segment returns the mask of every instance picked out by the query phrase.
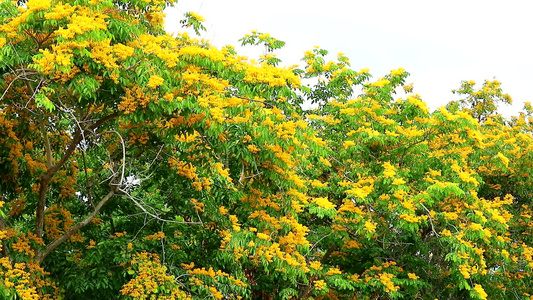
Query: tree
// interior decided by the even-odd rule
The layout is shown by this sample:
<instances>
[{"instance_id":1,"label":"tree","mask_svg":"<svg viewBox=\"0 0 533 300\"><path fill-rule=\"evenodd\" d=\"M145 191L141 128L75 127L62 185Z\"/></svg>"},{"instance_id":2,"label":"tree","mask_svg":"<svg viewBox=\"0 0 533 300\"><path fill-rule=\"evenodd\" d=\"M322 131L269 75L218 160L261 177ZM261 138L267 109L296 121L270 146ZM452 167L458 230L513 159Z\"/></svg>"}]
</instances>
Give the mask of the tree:
<instances>
[{"instance_id":1,"label":"tree","mask_svg":"<svg viewBox=\"0 0 533 300\"><path fill-rule=\"evenodd\" d=\"M1 89L0 134L0 292L5 299L226 299L470 298L475 299L525 297L531 288L533 253L531 235L531 132L530 107L519 116L506 121L493 109L471 110L469 104L478 94L464 89L465 101L431 113L419 96L410 92L405 100L394 95L409 74L400 68L371 83L368 70L354 71L343 53L333 62L327 62L327 50L317 48L304 54L305 68L281 67L272 52L285 44L267 34L252 32L241 43L264 46L267 52L257 63L241 57L230 47L219 48L185 34L169 35L162 30L163 10L171 1L42 1L32 0L22 3L1 1L0 54ZM181 23L197 32L203 29L201 16L188 12ZM313 111L302 110L301 103L312 100L320 107ZM309 78L316 78L312 87L301 83Z\"/></svg>"}]
</instances>

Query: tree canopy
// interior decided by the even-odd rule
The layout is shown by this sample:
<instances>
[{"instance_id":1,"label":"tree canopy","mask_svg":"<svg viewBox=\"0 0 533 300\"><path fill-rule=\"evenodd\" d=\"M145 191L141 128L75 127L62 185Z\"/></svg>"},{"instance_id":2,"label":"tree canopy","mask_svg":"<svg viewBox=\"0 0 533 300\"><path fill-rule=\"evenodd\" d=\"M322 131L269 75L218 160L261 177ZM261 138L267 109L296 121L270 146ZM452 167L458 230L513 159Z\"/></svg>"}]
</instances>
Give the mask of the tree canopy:
<instances>
[{"instance_id":1,"label":"tree canopy","mask_svg":"<svg viewBox=\"0 0 533 300\"><path fill-rule=\"evenodd\" d=\"M455 93L462 98L432 112L406 81L410 74L400 68L374 80L367 69L354 70L344 53L331 62L325 49L315 48L304 54L303 67L284 65L273 53L286 44L267 34L253 31L241 40L242 44L265 48L265 54L253 61L238 54L232 46L217 47L186 32L168 35L163 28L163 10L174 1L150 0L32 0L15 2L0 0L0 165L0 298L5 299L512 299L528 299L533 288L532 135L532 107L527 103L518 117L504 118L497 111L498 104L512 102L497 80L485 81L480 88L472 81L464 81ZM198 33L204 29L201 16L191 12L185 14L182 24ZM317 109L304 109L306 103L314 103Z\"/></svg>"}]
</instances>

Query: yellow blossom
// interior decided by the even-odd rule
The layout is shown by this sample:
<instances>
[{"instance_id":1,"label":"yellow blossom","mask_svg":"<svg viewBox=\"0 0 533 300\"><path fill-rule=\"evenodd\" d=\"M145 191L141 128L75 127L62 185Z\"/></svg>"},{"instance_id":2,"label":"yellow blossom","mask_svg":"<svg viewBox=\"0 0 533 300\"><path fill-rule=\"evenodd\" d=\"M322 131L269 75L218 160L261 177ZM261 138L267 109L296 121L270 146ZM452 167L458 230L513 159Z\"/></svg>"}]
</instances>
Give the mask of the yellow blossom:
<instances>
[{"instance_id":1,"label":"yellow blossom","mask_svg":"<svg viewBox=\"0 0 533 300\"><path fill-rule=\"evenodd\" d=\"M506 168L507 166L508 168L509 162L510 160L506 157L500 152L498 152L497 157L502 161Z\"/></svg>"},{"instance_id":2,"label":"yellow blossom","mask_svg":"<svg viewBox=\"0 0 533 300\"><path fill-rule=\"evenodd\" d=\"M205 21L204 17L203 17L200 15L194 12L189 12L189 15L195 19L200 22Z\"/></svg>"},{"instance_id":3,"label":"yellow blossom","mask_svg":"<svg viewBox=\"0 0 533 300\"><path fill-rule=\"evenodd\" d=\"M469 227L473 230L476 231L482 230L483 228L481 224L475 223L471 223Z\"/></svg>"},{"instance_id":4,"label":"yellow blossom","mask_svg":"<svg viewBox=\"0 0 533 300\"><path fill-rule=\"evenodd\" d=\"M267 240L271 239L270 238L270 236L266 234L263 233L259 233L258 231L257 235L260 239Z\"/></svg>"},{"instance_id":5,"label":"yellow blossom","mask_svg":"<svg viewBox=\"0 0 533 300\"><path fill-rule=\"evenodd\" d=\"M343 145L345 149L351 147L351 146L355 146L355 142L353 141L345 141Z\"/></svg>"},{"instance_id":6,"label":"yellow blossom","mask_svg":"<svg viewBox=\"0 0 533 300\"><path fill-rule=\"evenodd\" d=\"M383 164L384 169L383 174L385 178L391 178L396 175L396 171L395 167L390 164L390 162L387 162Z\"/></svg>"},{"instance_id":7,"label":"yellow blossom","mask_svg":"<svg viewBox=\"0 0 533 300\"><path fill-rule=\"evenodd\" d=\"M372 222L366 221L364 226L367 232L371 233L375 232L376 226L377 228L376 223Z\"/></svg>"},{"instance_id":8,"label":"yellow blossom","mask_svg":"<svg viewBox=\"0 0 533 300\"><path fill-rule=\"evenodd\" d=\"M397 178L393 180L392 184L395 185L402 185L406 183L405 180L404 180L401 178Z\"/></svg>"},{"instance_id":9,"label":"yellow blossom","mask_svg":"<svg viewBox=\"0 0 533 300\"><path fill-rule=\"evenodd\" d=\"M484 290L482 286L479 284L475 284L474 289L476 292L481 298L481 299L486 300L488 295Z\"/></svg>"},{"instance_id":10,"label":"yellow blossom","mask_svg":"<svg viewBox=\"0 0 533 300\"><path fill-rule=\"evenodd\" d=\"M51 5L51 4L50 0L29 0L26 4L26 5L30 11L39 10L44 10L48 9Z\"/></svg>"},{"instance_id":11,"label":"yellow blossom","mask_svg":"<svg viewBox=\"0 0 533 300\"><path fill-rule=\"evenodd\" d=\"M403 74L403 72L406 70L403 68L399 68L396 70L391 71L391 75L393 76L397 76Z\"/></svg>"},{"instance_id":12,"label":"yellow blossom","mask_svg":"<svg viewBox=\"0 0 533 300\"><path fill-rule=\"evenodd\" d=\"M311 261L309 264L312 269L318 270L322 270L322 267L320 261Z\"/></svg>"},{"instance_id":13,"label":"yellow blossom","mask_svg":"<svg viewBox=\"0 0 533 300\"><path fill-rule=\"evenodd\" d=\"M314 283L315 289L318 290L322 290L326 289L326 283L322 280L316 280Z\"/></svg>"},{"instance_id":14,"label":"yellow blossom","mask_svg":"<svg viewBox=\"0 0 533 300\"><path fill-rule=\"evenodd\" d=\"M149 81L147 85L149 88L154 89L163 84L164 80L163 78L156 75L152 75L149 80Z\"/></svg>"},{"instance_id":15,"label":"yellow blossom","mask_svg":"<svg viewBox=\"0 0 533 300\"><path fill-rule=\"evenodd\" d=\"M458 216L456 213L452 212L444 212L445 219L448 220L455 220L459 217Z\"/></svg>"},{"instance_id":16,"label":"yellow blossom","mask_svg":"<svg viewBox=\"0 0 533 300\"><path fill-rule=\"evenodd\" d=\"M440 233L441 235L449 237L450 236L452 236L452 233L447 229L443 229Z\"/></svg>"},{"instance_id":17,"label":"yellow blossom","mask_svg":"<svg viewBox=\"0 0 533 300\"><path fill-rule=\"evenodd\" d=\"M219 209L220 214L225 215L228 211L224 206L220 206Z\"/></svg>"},{"instance_id":18,"label":"yellow blossom","mask_svg":"<svg viewBox=\"0 0 533 300\"><path fill-rule=\"evenodd\" d=\"M326 274L327 275L331 275L329 276L333 275L342 274L342 272L337 268L330 268Z\"/></svg>"},{"instance_id":19,"label":"yellow blossom","mask_svg":"<svg viewBox=\"0 0 533 300\"><path fill-rule=\"evenodd\" d=\"M313 198L313 202L319 206L326 209L334 209L336 206L332 203L326 198Z\"/></svg>"}]
</instances>

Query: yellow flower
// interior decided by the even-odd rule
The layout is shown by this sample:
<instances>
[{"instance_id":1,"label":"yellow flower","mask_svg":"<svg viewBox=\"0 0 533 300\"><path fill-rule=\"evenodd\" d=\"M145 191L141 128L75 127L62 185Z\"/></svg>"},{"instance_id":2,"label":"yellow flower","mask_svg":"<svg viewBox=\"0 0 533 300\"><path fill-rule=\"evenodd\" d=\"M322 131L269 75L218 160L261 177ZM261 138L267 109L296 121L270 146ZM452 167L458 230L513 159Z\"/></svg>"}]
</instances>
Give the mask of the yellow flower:
<instances>
[{"instance_id":1,"label":"yellow flower","mask_svg":"<svg viewBox=\"0 0 533 300\"><path fill-rule=\"evenodd\" d=\"M387 272L383 273L379 276L379 279L384 286L386 287L386 291L389 292L393 291L397 291L399 287L394 285L394 284L391 279L394 278L394 275L389 273L385 273Z\"/></svg>"},{"instance_id":2,"label":"yellow flower","mask_svg":"<svg viewBox=\"0 0 533 300\"><path fill-rule=\"evenodd\" d=\"M251 144L247 146L248 150L253 153L256 153L260 151L260 149L255 145Z\"/></svg>"},{"instance_id":3,"label":"yellow flower","mask_svg":"<svg viewBox=\"0 0 533 300\"><path fill-rule=\"evenodd\" d=\"M416 274L412 273L408 273L408 277L411 279L416 280L419 278Z\"/></svg>"},{"instance_id":4,"label":"yellow flower","mask_svg":"<svg viewBox=\"0 0 533 300\"><path fill-rule=\"evenodd\" d=\"M315 289L320 290L324 290L326 287L326 283L322 280L318 280L314 282Z\"/></svg>"},{"instance_id":5,"label":"yellow flower","mask_svg":"<svg viewBox=\"0 0 533 300\"><path fill-rule=\"evenodd\" d=\"M404 180L401 178L397 178L393 180L392 184L395 185L401 185L406 183L405 180Z\"/></svg>"},{"instance_id":6,"label":"yellow flower","mask_svg":"<svg viewBox=\"0 0 533 300\"><path fill-rule=\"evenodd\" d=\"M403 219L408 222L412 223L416 223L420 222L420 217L414 216L416 215L407 214L404 214L400 215L400 218Z\"/></svg>"},{"instance_id":7,"label":"yellow flower","mask_svg":"<svg viewBox=\"0 0 533 300\"><path fill-rule=\"evenodd\" d=\"M471 267L468 265L459 265L459 270L460 272L463 276L466 279L470 278L470 273Z\"/></svg>"},{"instance_id":8,"label":"yellow flower","mask_svg":"<svg viewBox=\"0 0 533 300\"><path fill-rule=\"evenodd\" d=\"M225 215L228 211L224 206L220 206L219 209L220 214Z\"/></svg>"},{"instance_id":9,"label":"yellow flower","mask_svg":"<svg viewBox=\"0 0 533 300\"><path fill-rule=\"evenodd\" d=\"M458 216L457 214L452 212L448 213L449 212L444 212L445 219L448 220L455 220L459 217Z\"/></svg>"},{"instance_id":10,"label":"yellow flower","mask_svg":"<svg viewBox=\"0 0 533 300\"><path fill-rule=\"evenodd\" d=\"M487 295L488 296L486 292L484 291L483 287L479 284L475 284L474 289L476 292L481 298L482 299L487 299Z\"/></svg>"},{"instance_id":11,"label":"yellow flower","mask_svg":"<svg viewBox=\"0 0 533 300\"><path fill-rule=\"evenodd\" d=\"M412 200L407 200L402 202L402 206L406 208L408 210L412 212L415 212L416 211L416 207L412 202Z\"/></svg>"},{"instance_id":12,"label":"yellow flower","mask_svg":"<svg viewBox=\"0 0 533 300\"><path fill-rule=\"evenodd\" d=\"M375 231L376 227L376 223L372 222L366 221L364 226L366 230L370 233L376 232Z\"/></svg>"},{"instance_id":13,"label":"yellow flower","mask_svg":"<svg viewBox=\"0 0 533 300\"><path fill-rule=\"evenodd\" d=\"M390 81L386 79L382 79L378 81L371 84L372 86L377 87L383 87L388 84L390 83Z\"/></svg>"},{"instance_id":14,"label":"yellow flower","mask_svg":"<svg viewBox=\"0 0 533 300\"><path fill-rule=\"evenodd\" d=\"M164 79L156 75L152 75L149 80L147 86L152 89L158 88L157 87L162 85L164 81Z\"/></svg>"},{"instance_id":15,"label":"yellow flower","mask_svg":"<svg viewBox=\"0 0 533 300\"><path fill-rule=\"evenodd\" d=\"M373 190L373 186L363 186L365 187L350 189L352 190L347 190L346 193L355 197L361 198L363 199L367 197Z\"/></svg>"},{"instance_id":16,"label":"yellow flower","mask_svg":"<svg viewBox=\"0 0 533 300\"><path fill-rule=\"evenodd\" d=\"M502 255L506 257L507 258L509 258L509 252L508 251L504 249L504 250L501 251Z\"/></svg>"},{"instance_id":17,"label":"yellow flower","mask_svg":"<svg viewBox=\"0 0 533 300\"><path fill-rule=\"evenodd\" d=\"M336 206L332 203L326 198L313 198L313 202L319 206L326 209L334 209Z\"/></svg>"},{"instance_id":18,"label":"yellow flower","mask_svg":"<svg viewBox=\"0 0 533 300\"><path fill-rule=\"evenodd\" d=\"M257 233L257 236L261 239L265 240L269 240L270 238L270 236L266 234L262 233Z\"/></svg>"},{"instance_id":19,"label":"yellow flower","mask_svg":"<svg viewBox=\"0 0 533 300\"><path fill-rule=\"evenodd\" d=\"M50 0L31 0L27 2L26 5L30 11L39 10L44 10L48 9L51 5Z\"/></svg>"},{"instance_id":20,"label":"yellow flower","mask_svg":"<svg viewBox=\"0 0 533 300\"><path fill-rule=\"evenodd\" d=\"M411 84L404 85L403 88L405 93L408 93L413 91L413 83L409 83Z\"/></svg>"},{"instance_id":21,"label":"yellow flower","mask_svg":"<svg viewBox=\"0 0 533 300\"><path fill-rule=\"evenodd\" d=\"M345 141L343 145L345 149L347 148L355 145L355 142L353 141Z\"/></svg>"},{"instance_id":22,"label":"yellow flower","mask_svg":"<svg viewBox=\"0 0 533 300\"><path fill-rule=\"evenodd\" d=\"M438 171L430 169L429 174L433 177L441 176L441 170L438 170Z\"/></svg>"},{"instance_id":23,"label":"yellow flower","mask_svg":"<svg viewBox=\"0 0 533 300\"><path fill-rule=\"evenodd\" d=\"M342 274L342 272L337 268L330 268L326 274L327 275L331 275Z\"/></svg>"},{"instance_id":24,"label":"yellow flower","mask_svg":"<svg viewBox=\"0 0 533 300\"><path fill-rule=\"evenodd\" d=\"M393 166L388 162L387 162L383 164L383 166L385 169L383 173L384 177L387 178L391 178L396 174L396 170L394 166Z\"/></svg>"},{"instance_id":25,"label":"yellow flower","mask_svg":"<svg viewBox=\"0 0 533 300\"><path fill-rule=\"evenodd\" d=\"M508 168L509 163L509 159L506 157L500 152L498 152L497 157L502 161L506 168L507 166Z\"/></svg>"},{"instance_id":26,"label":"yellow flower","mask_svg":"<svg viewBox=\"0 0 533 300\"><path fill-rule=\"evenodd\" d=\"M187 264L183 263L181 264L183 269L185 270L189 270L194 268L195 265L194 262L189 263L191 264Z\"/></svg>"},{"instance_id":27,"label":"yellow flower","mask_svg":"<svg viewBox=\"0 0 533 300\"><path fill-rule=\"evenodd\" d=\"M452 236L452 233L447 229L445 229L441 231L440 234L444 236L448 236L446 237Z\"/></svg>"},{"instance_id":28,"label":"yellow flower","mask_svg":"<svg viewBox=\"0 0 533 300\"><path fill-rule=\"evenodd\" d=\"M197 14L193 12L189 12L189 15L195 19L200 22L205 21L205 18L200 15Z\"/></svg>"},{"instance_id":29,"label":"yellow flower","mask_svg":"<svg viewBox=\"0 0 533 300\"><path fill-rule=\"evenodd\" d=\"M309 264L312 269L318 270L322 270L321 264L320 261L311 261Z\"/></svg>"},{"instance_id":30,"label":"yellow flower","mask_svg":"<svg viewBox=\"0 0 533 300\"><path fill-rule=\"evenodd\" d=\"M476 231L482 230L483 228L481 224L475 223L471 223L469 227L473 230Z\"/></svg>"},{"instance_id":31,"label":"yellow flower","mask_svg":"<svg viewBox=\"0 0 533 300\"><path fill-rule=\"evenodd\" d=\"M406 70L403 68L399 68L396 70L392 70L391 73L392 76L397 76L403 74L403 72Z\"/></svg>"}]
</instances>

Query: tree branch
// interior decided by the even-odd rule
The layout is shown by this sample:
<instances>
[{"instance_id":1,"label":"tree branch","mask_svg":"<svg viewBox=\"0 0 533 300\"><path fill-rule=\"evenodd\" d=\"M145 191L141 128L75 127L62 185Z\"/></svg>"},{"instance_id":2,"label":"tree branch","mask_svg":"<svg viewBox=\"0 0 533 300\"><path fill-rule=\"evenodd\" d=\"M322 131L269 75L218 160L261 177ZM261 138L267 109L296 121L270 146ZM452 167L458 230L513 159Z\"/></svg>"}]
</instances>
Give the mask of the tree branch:
<instances>
[{"instance_id":1,"label":"tree branch","mask_svg":"<svg viewBox=\"0 0 533 300\"><path fill-rule=\"evenodd\" d=\"M73 235L79 230L87 225L98 213L105 203L115 195L116 188L112 187L112 190L97 204L92 213L88 216L82 221L77 224L68 231L48 245L44 251L37 254L36 258L39 264L55 249Z\"/></svg>"},{"instance_id":2,"label":"tree branch","mask_svg":"<svg viewBox=\"0 0 533 300\"><path fill-rule=\"evenodd\" d=\"M40 125L41 132L42 132L46 155L46 165L47 169L51 168L53 163L49 137L44 124L44 120L43 120Z\"/></svg>"},{"instance_id":3,"label":"tree branch","mask_svg":"<svg viewBox=\"0 0 533 300\"><path fill-rule=\"evenodd\" d=\"M148 211L140 202L135 199L135 197L128 193L129 192L122 189L118 189L146 214L159 221L164 222L173 223L184 224L197 225L201 225L204 223L202 222L197 222L177 221L165 219L164 219L155 214Z\"/></svg>"},{"instance_id":4,"label":"tree branch","mask_svg":"<svg viewBox=\"0 0 533 300\"><path fill-rule=\"evenodd\" d=\"M54 165L47 169L47 172L41 176L40 181L38 204L36 211L36 228L35 233L38 238L43 238L44 218L44 212L46 204L46 195L50 182L57 171L64 165L74 152L85 135L86 136L94 134L94 130L108 121L117 117L121 113L117 112L114 112L86 127L83 131L78 129L62 158Z\"/></svg>"}]
</instances>

